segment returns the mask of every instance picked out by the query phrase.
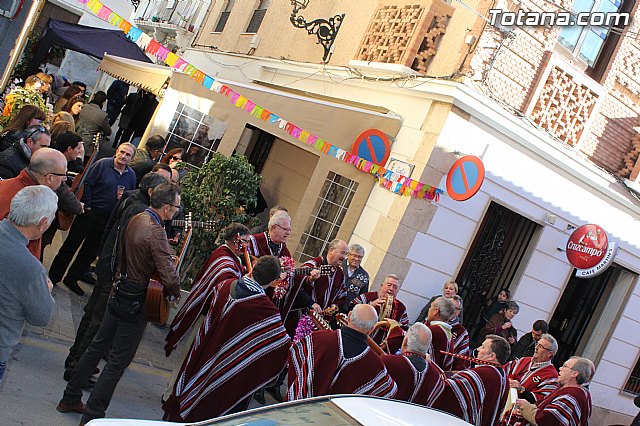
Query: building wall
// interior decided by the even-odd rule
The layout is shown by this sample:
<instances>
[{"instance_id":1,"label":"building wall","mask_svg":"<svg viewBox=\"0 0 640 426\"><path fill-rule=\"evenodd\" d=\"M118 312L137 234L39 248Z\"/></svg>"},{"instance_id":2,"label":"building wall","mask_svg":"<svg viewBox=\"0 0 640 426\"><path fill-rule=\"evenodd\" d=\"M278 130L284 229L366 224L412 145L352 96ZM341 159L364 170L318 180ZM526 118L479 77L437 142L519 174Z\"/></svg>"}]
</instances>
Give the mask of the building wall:
<instances>
[{"instance_id":1,"label":"building wall","mask_svg":"<svg viewBox=\"0 0 640 426\"><path fill-rule=\"evenodd\" d=\"M566 109L565 99L592 112L576 112L580 126L584 126L584 131L574 137L564 138L565 132L572 127L572 123L566 123L556 130L549 123L550 131L570 146L576 146L576 152L608 171L628 178L638 157L637 151L629 156L630 151L634 148L633 139L638 133L633 128L639 124L640 76L640 42L630 35L639 31L640 24L639 20L632 20L628 29L610 63L609 71L600 83L592 81L588 85L600 84L602 93L596 96L598 106L590 109L590 96L576 97L567 91L573 80L569 78L554 79L550 83L547 92L553 92L560 105L560 110ZM513 32L507 35L488 25L480 34L477 47L470 62L470 73L476 79L484 82L489 91L499 100L540 124L539 116L557 107L558 103L547 103L540 106L541 112L536 115L531 113L531 108L538 100L536 89L547 81L540 81L553 58L569 58L563 69L571 73L584 75L584 65L567 53L565 49L557 44L559 28L509 28ZM506 1L506 6L511 10L522 9L532 11L549 9L543 0L524 1L518 5ZM551 112L548 121L554 121L558 115Z\"/></svg>"},{"instance_id":2,"label":"building wall","mask_svg":"<svg viewBox=\"0 0 640 426\"><path fill-rule=\"evenodd\" d=\"M568 224L598 223L606 229L611 241L619 241L620 250L615 262L635 273L640 273L640 249L636 235L640 228L637 214L622 211L600 196L594 188L566 172L551 165L533 152L524 152L517 144L493 130L490 123L483 123L472 116L453 113L448 115L428 164L451 161L448 153L454 151L482 156L487 175L480 192L468 201L456 202L445 196L435 207L432 221L424 231L418 233L411 243L407 258L410 264L398 298L407 305L410 319L415 318L429 297L441 293L442 283L457 275L490 202L495 201L543 226L541 233L518 281L514 283L515 290L513 297L522 308L513 321L520 334L529 331L531 324L538 319L550 319L573 269L558 247L563 248L570 233L567 229ZM634 415L637 411L630 396L620 393L640 352L640 341L636 332L640 324L640 284L635 280L631 296L623 302L622 313L615 321L601 358L597 363L597 373L591 386L594 405L619 413ZM557 221L552 225L544 222L545 214L557 215ZM555 155L562 157L568 155L561 150Z\"/></svg>"}]
</instances>

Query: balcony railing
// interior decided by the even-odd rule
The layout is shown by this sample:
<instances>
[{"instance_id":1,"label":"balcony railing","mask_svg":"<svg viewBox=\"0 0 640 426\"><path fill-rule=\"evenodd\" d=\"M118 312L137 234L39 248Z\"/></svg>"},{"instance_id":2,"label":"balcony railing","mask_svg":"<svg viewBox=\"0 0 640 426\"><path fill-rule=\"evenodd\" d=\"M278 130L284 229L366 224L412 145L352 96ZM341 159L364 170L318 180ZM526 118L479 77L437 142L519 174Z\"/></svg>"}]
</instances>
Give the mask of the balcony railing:
<instances>
[{"instance_id":1,"label":"balcony railing","mask_svg":"<svg viewBox=\"0 0 640 426\"><path fill-rule=\"evenodd\" d=\"M195 0L149 0L140 4L134 18L137 23L141 21L173 25L187 30L192 31L202 23L195 20L201 20L211 1Z\"/></svg>"}]
</instances>

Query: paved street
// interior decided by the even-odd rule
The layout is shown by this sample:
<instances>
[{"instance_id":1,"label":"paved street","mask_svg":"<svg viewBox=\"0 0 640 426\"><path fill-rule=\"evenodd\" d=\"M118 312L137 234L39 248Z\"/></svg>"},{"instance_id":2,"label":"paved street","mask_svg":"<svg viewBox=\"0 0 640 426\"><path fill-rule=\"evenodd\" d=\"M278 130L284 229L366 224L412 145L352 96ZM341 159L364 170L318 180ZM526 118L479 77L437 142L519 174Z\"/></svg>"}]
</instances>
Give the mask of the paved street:
<instances>
[{"instance_id":1,"label":"paved street","mask_svg":"<svg viewBox=\"0 0 640 426\"><path fill-rule=\"evenodd\" d=\"M79 297L61 284L55 287L53 293L56 303L54 316L46 328L27 326L20 343L15 350L9 363L3 382L0 386L0 411L3 417L1 425L39 425L58 426L77 425L81 416L77 414L61 414L54 409L62 394L66 383L62 378L64 360L75 337L75 332L83 314L83 307L92 289L88 284L78 282L87 294ZM149 324L133 362L120 381L107 412L107 417L158 419L162 418L160 399L171 371L173 359L178 350L169 359L164 356L165 327ZM45 249L45 267L49 266L62 240L59 231L54 242L56 249ZM84 403L89 395L85 392ZM253 400L252 407L256 404Z\"/></svg>"}]
</instances>

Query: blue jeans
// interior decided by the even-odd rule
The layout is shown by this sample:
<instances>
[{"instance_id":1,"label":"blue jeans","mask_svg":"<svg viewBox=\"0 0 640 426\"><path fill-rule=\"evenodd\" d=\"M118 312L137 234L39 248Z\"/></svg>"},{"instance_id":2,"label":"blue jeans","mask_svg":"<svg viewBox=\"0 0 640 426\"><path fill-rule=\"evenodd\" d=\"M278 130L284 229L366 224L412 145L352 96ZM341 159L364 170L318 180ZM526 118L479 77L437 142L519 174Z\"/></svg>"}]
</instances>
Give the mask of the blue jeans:
<instances>
[{"instance_id":1,"label":"blue jeans","mask_svg":"<svg viewBox=\"0 0 640 426\"><path fill-rule=\"evenodd\" d=\"M0 362L0 383L2 383L2 381L4 374L6 370L6 366L7 362Z\"/></svg>"}]
</instances>

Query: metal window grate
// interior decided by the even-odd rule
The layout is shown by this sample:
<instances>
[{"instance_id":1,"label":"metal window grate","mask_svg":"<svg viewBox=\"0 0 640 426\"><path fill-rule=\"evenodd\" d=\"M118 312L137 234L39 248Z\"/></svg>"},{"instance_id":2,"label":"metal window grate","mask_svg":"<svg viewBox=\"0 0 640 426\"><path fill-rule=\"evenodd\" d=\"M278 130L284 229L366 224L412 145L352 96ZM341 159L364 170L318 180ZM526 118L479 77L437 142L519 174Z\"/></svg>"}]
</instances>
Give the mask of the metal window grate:
<instances>
[{"instance_id":1,"label":"metal window grate","mask_svg":"<svg viewBox=\"0 0 640 426\"><path fill-rule=\"evenodd\" d=\"M258 30L263 20L266 13L267 9L256 9L251 19L246 31L248 33L257 33Z\"/></svg>"},{"instance_id":2,"label":"metal window grate","mask_svg":"<svg viewBox=\"0 0 640 426\"><path fill-rule=\"evenodd\" d=\"M223 12L222 12L215 28L214 32L222 32L224 29L229 18L231 12L229 11L225 11Z\"/></svg>"},{"instance_id":3,"label":"metal window grate","mask_svg":"<svg viewBox=\"0 0 640 426\"><path fill-rule=\"evenodd\" d=\"M640 360L639 358L627 382L624 387L624 391L631 393L635 395L640 395Z\"/></svg>"},{"instance_id":4,"label":"metal window grate","mask_svg":"<svg viewBox=\"0 0 640 426\"><path fill-rule=\"evenodd\" d=\"M330 171L326 180L301 239L298 249L295 254L295 260L302 262L327 252L329 243L336 237L358 186L356 182Z\"/></svg>"}]
</instances>

